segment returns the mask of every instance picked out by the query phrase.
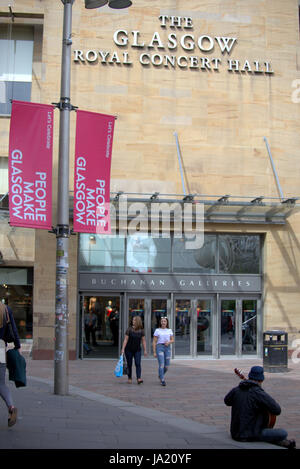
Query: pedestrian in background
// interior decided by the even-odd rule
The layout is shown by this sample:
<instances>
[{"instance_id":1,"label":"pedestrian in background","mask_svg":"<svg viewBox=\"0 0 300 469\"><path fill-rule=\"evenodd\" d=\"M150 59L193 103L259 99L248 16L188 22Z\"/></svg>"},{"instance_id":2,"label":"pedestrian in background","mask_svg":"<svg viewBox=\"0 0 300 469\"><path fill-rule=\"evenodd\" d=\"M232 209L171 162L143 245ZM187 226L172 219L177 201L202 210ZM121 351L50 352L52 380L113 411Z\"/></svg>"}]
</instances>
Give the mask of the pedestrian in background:
<instances>
[{"instance_id":1,"label":"pedestrian in background","mask_svg":"<svg viewBox=\"0 0 300 469\"><path fill-rule=\"evenodd\" d=\"M160 320L159 328L156 329L153 336L153 353L154 357L157 357L159 368L159 377L162 386L166 386L165 375L168 370L170 364L171 354L171 345L174 341L174 337L172 329L169 328L169 323L167 317L161 317Z\"/></svg>"},{"instance_id":2,"label":"pedestrian in background","mask_svg":"<svg viewBox=\"0 0 300 469\"><path fill-rule=\"evenodd\" d=\"M121 354L125 354L127 362L128 370L128 383L131 384L132 382L132 364L134 359L135 363L137 383L140 384L144 382L141 378L141 343L142 343L144 352L144 356L147 356L145 335L141 318L139 316L135 316L132 321L132 327L129 327L126 331L125 336L122 347Z\"/></svg>"},{"instance_id":3,"label":"pedestrian in background","mask_svg":"<svg viewBox=\"0 0 300 469\"><path fill-rule=\"evenodd\" d=\"M8 409L8 426L11 427L16 423L17 419L17 409L14 405L11 393L8 387L5 383L6 363L6 350L9 325L8 327L9 320L11 325L11 326L14 337L14 341L15 349L20 350L21 346L19 336L15 322L13 316L11 309L2 303L0 303L0 395L4 401Z\"/></svg>"},{"instance_id":4,"label":"pedestrian in background","mask_svg":"<svg viewBox=\"0 0 300 469\"><path fill-rule=\"evenodd\" d=\"M92 338L92 344L93 346L97 346L96 337L97 319L96 310L96 298L91 298L90 301L89 307L89 311L85 314L84 321L85 333L86 343L90 345L90 335Z\"/></svg>"}]
</instances>

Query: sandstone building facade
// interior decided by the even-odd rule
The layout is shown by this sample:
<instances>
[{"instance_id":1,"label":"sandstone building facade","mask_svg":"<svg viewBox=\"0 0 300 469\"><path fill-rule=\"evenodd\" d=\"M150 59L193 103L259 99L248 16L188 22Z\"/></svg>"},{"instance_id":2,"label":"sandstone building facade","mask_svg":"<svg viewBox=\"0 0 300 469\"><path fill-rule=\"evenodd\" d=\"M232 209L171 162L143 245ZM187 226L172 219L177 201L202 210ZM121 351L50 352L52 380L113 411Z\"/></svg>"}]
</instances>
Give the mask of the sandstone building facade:
<instances>
[{"instance_id":1,"label":"sandstone building facade","mask_svg":"<svg viewBox=\"0 0 300 469\"><path fill-rule=\"evenodd\" d=\"M300 335L299 216L300 138L299 12L297 0L208 1L160 0L135 0L128 10L113 10L107 6L94 10L86 10L82 0L73 3L71 86L71 103L81 109L116 116L111 173L111 200L116 212L115 233L111 236L76 234L70 237L69 268L69 358L101 358L118 356L124 333L134 315L142 315L149 350L154 329L160 316L167 316L175 333L174 357L211 358L263 356L263 331L276 329L288 332L290 352ZM33 358L53 358L55 309L55 236L45 230L32 230L10 227L8 223L7 168L11 99L50 104L59 100L60 87L63 4L58 0L17 0L0 3L1 56L6 57L1 66L0 166L1 196L1 296L17 310L18 328L24 328L23 340L33 340ZM172 218L169 236L163 236L162 220L156 238L151 231L151 207L168 210L174 204L180 210L201 207L205 222L196 228L204 231L203 246L187 248L188 230L177 237ZM91 299L95 297L97 318L96 345L86 354L85 313ZM53 217L55 221L58 160L59 113L56 109L54 126ZM70 188L74 183L75 110L71 115ZM127 203L127 223L139 229L120 231L120 206ZM136 222L140 203L148 211ZM196 230L195 214L191 212L191 230ZM70 222L72 226L72 196L70 192Z\"/></svg>"}]
</instances>

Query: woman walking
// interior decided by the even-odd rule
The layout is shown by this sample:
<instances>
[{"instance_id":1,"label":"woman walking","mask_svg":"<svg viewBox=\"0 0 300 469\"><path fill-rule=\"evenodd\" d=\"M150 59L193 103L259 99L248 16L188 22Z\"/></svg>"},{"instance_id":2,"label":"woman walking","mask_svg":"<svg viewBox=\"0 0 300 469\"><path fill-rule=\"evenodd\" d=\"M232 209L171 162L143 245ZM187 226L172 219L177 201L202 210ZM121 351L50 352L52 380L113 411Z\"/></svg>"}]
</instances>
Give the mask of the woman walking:
<instances>
[{"instance_id":1,"label":"woman walking","mask_svg":"<svg viewBox=\"0 0 300 469\"><path fill-rule=\"evenodd\" d=\"M132 327L129 327L126 332L122 347L121 354L125 354L127 362L128 370L128 383L131 384L132 382L132 369L133 357L135 362L137 383L140 384L144 382L141 378L141 343L142 343L144 352L144 356L147 356L145 335L141 318L139 316L135 316L132 321Z\"/></svg>"},{"instance_id":2,"label":"woman walking","mask_svg":"<svg viewBox=\"0 0 300 469\"><path fill-rule=\"evenodd\" d=\"M7 346L6 337L8 327L7 323L10 321L14 337L14 341L15 349L21 349L20 341L18 333L13 316L11 309L7 307L2 303L0 303L0 395L4 401L8 409L8 426L11 427L16 423L17 419L17 408L14 406L10 390L5 383L6 363L6 344Z\"/></svg>"},{"instance_id":3,"label":"woman walking","mask_svg":"<svg viewBox=\"0 0 300 469\"><path fill-rule=\"evenodd\" d=\"M161 317L159 327L155 330L153 338L153 351L154 357L157 357L159 366L159 377L162 386L166 386L165 379L165 375L167 371L170 364L171 353L171 349L170 344L174 342L173 331L169 327L168 317Z\"/></svg>"}]
</instances>

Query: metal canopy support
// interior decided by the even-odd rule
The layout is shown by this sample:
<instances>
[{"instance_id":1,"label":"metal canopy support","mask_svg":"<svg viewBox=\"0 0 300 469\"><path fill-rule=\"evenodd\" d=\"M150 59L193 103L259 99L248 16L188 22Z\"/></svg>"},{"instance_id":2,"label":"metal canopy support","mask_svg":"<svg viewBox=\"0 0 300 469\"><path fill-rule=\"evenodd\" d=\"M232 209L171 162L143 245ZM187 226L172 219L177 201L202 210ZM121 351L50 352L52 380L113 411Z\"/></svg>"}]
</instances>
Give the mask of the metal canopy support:
<instances>
[{"instance_id":1,"label":"metal canopy support","mask_svg":"<svg viewBox=\"0 0 300 469\"><path fill-rule=\"evenodd\" d=\"M113 200L116 201L118 201L120 197L123 193L123 191L118 191Z\"/></svg>"},{"instance_id":2,"label":"metal canopy support","mask_svg":"<svg viewBox=\"0 0 300 469\"><path fill-rule=\"evenodd\" d=\"M195 195L193 194L188 194L187 196L186 194L183 198L183 201L186 202L192 202L194 199Z\"/></svg>"},{"instance_id":3,"label":"metal canopy support","mask_svg":"<svg viewBox=\"0 0 300 469\"><path fill-rule=\"evenodd\" d=\"M286 218L291 214L295 207L296 202L297 198L291 198L282 201L280 206L272 208L271 210L266 213L266 219L268 220L270 219L279 213L283 211L285 212L285 216Z\"/></svg>"},{"instance_id":4,"label":"metal canopy support","mask_svg":"<svg viewBox=\"0 0 300 469\"><path fill-rule=\"evenodd\" d=\"M276 180L277 186L281 199L282 201L284 198L283 193L281 187L277 173L275 166L270 149L268 142L266 137L264 137L264 139L267 149L271 163L274 175Z\"/></svg>"},{"instance_id":5,"label":"metal canopy support","mask_svg":"<svg viewBox=\"0 0 300 469\"><path fill-rule=\"evenodd\" d=\"M159 193L160 192L155 192L155 194L154 192L150 198L151 201L158 199Z\"/></svg>"},{"instance_id":6,"label":"metal canopy support","mask_svg":"<svg viewBox=\"0 0 300 469\"><path fill-rule=\"evenodd\" d=\"M177 150L179 165L181 177L183 192L185 196L186 194L185 184L184 181L184 177L182 163L181 154L179 145L178 136L177 132L174 132L174 134L176 141Z\"/></svg>"},{"instance_id":7,"label":"metal canopy support","mask_svg":"<svg viewBox=\"0 0 300 469\"><path fill-rule=\"evenodd\" d=\"M213 205L208 208L205 212L205 217L210 217L213 211L215 210L219 210L222 205L227 204L230 196L228 194L217 199L217 201L213 203Z\"/></svg>"},{"instance_id":8,"label":"metal canopy support","mask_svg":"<svg viewBox=\"0 0 300 469\"><path fill-rule=\"evenodd\" d=\"M256 198L250 201L250 203L252 207L252 209L255 209L258 205L261 206L263 205L262 201L264 197L260 196L261 197L256 197ZM247 212L251 211L251 207L248 205L247 205L243 207L237 212L237 217L241 217L247 213L245 212Z\"/></svg>"},{"instance_id":9,"label":"metal canopy support","mask_svg":"<svg viewBox=\"0 0 300 469\"><path fill-rule=\"evenodd\" d=\"M254 198L256 199L251 200L251 204L261 204L263 199L265 198L262 196L258 197Z\"/></svg>"}]
</instances>

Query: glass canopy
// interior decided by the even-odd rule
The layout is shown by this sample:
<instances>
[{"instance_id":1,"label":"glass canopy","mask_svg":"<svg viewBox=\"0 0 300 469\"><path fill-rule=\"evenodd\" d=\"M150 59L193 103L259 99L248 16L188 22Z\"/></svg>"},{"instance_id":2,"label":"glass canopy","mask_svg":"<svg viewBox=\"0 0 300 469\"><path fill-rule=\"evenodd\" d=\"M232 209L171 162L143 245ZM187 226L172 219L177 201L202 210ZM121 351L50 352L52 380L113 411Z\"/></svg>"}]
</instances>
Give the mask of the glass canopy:
<instances>
[{"instance_id":1,"label":"glass canopy","mask_svg":"<svg viewBox=\"0 0 300 469\"><path fill-rule=\"evenodd\" d=\"M160 194L156 192L152 194L141 194L118 192L111 194L111 199L118 213L118 203L121 208L121 201L126 201L127 208L137 202L144 203L148 213L153 204L160 204L161 213L163 214L163 207L166 209L168 203L174 209L176 205L191 204L192 208L198 204L202 204L203 210L204 222L209 223L272 224L285 224L287 218L300 210L299 198L295 197L283 199L277 198L270 198L261 196L257 197L242 197L226 195L219 196L192 194L187 195L167 194Z\"/></svg>"}]
</instances>

